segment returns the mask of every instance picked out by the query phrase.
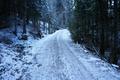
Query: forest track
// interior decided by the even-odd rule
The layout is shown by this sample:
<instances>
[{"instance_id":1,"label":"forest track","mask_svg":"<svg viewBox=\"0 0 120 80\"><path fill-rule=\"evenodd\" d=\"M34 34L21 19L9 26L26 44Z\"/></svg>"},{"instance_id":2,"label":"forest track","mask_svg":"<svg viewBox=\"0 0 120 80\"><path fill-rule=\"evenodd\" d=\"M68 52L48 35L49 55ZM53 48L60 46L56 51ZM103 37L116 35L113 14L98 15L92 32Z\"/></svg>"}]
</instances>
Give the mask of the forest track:
<instances>
[{"instance_id":1,"label":"forest track","mask_svg":"<svg viewBox=\"0 0 120 80\"><path fill-rule=\"evenodd\" d=\"M69 38L64 37L65 34L62 30L58 32L57 38L57 42L59 46L59 48L57 49L61 50L61 54L63 54L62 57L64 58L63 61L65 65L72 65L68 67L66 67L66 70L69 70L65 72L68 72L66 73L70 75L67 76L72 76L71 79L72 80L77 80L75 79L80 80L96 80L90 72L91 71L88 71L86 67L85 68L84 64L82 64L80 60L79 60L75 54L76 52L74 50L69 44L70 40L69 42ZM66 30L65 32L67 32Z\"/></svg>"},{"instance_id":2,"label":"forest track","mask_svg":"<svg viewBox=\"0 0 120 80\"><path fill-rule=\"evenodd\" d=\"M60 30L45 38L45 40L43 40L42 45L39 46L34 48L35 50L33 51L37 50L35 55L35 59L33 59L33 63L34 61L38 62L35 64L41 64L41 66L37 67L33 67L31 70L32 79L30 80L107 80L103 78L105 77L100 77L100 79L94 75L92 71L90 70L91 68L94 69L89 63L86 65L86 62L83 62L82 57L86 57L87 56L83 48L81 46L80 51L76 51L74 48L74 46L71 46L72 40L71 42L70 35L70 34L68 30L64 29L65 30ZM114 78L111 80L118 80L112 76ZM78 54L81 55L81 59L78 55ZM96 70L98 74L100 72ZM39 44L39 41L38 43L36 44ZM41 43L41 40L40 42Z\"/></svg>"}]
</instances>

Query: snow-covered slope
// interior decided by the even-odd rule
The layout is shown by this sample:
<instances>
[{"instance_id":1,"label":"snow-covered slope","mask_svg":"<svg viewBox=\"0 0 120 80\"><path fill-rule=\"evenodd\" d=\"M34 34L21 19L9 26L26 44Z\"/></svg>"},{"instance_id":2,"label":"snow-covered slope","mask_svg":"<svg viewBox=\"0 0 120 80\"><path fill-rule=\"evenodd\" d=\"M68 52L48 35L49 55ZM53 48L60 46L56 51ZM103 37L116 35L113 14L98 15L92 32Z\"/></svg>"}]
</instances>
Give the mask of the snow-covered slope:
<instances>
[{"instance_id":1,"label":"snow-covered slope","mask_svg":"<svg viewBox=\"0 0 120 80\"><path fill-rule=\"evenodd\" d=\"M0 31L0 80L17 80L17 79L21 80L20 77L24 75L25 76L27 75L26 70L27 72L27 67L32 63L30 63L25 59L32 58L28 55L31 55L28 53L28 49L30 49L33 47L29 45L34 43L32 42L34 42L38 39L35 40L32 36L33 35L28 34L28 36L29 36L27 41L21 40L19 40L19 38L22 33L22 27L21 29L18 25L19 30L18 32L18 36L15 36L13 33L14 28L12 28L12 27L1 30Z\"/></svg>"},{"instance_id":2,"label":"snow-covered slope","mask_svg":"<svg viewBox=\"0 0 120 80\"><path fill-rule=\"evenodd\" d=\"M21 56L21 53L14 50L15 47L7 45L7 46L3 44L0 44L0 50L1 52L0 57L1 61L0 68L0 80L120 80L120 72L119 72L113 67L111 67L111 65L98 58L94 56L88 51L83 48L82 47L81 45L77 45L73 43L70 37L70 34L68 30L64 29L65 30L60 30L50 35L49 35L42 39L35 40L30 38L28 41L24 42L24 41L19 43L22 43L25 47L25 48Z\"/></svg>"}]
</instances>

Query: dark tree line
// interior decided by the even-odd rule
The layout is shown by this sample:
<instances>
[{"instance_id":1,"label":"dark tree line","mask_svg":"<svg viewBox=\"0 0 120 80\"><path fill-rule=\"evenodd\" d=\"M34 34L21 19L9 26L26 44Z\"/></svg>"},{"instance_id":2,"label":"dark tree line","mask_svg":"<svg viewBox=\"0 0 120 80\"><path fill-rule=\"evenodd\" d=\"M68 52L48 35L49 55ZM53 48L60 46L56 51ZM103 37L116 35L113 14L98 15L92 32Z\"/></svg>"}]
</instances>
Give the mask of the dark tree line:
<instances>
[{"instance_id":1,"label":"dark tree line","mask_svg":"<svg viewBox=\"0 0 120 80\"><path fill-rule=\"evenodd\" d=\"M32 21L33 25L34 28L38 28L39 21L41 16L41 10L42 6L41 2L43 1L39 0L0 0L0 28L2 28L10 26L11 24L13 25L14 23L15 31L14 29L14 34L17 35L17 27L18 23L22 24L23 28L23 35L26 35L27 31L26 26L29 22L30 21ZM40 30L38 30L39 35L40 34Z\"/></svg>"},{"instance_id":2,"label":"dark tree line","mask_svg":"<svg viewBox=\"0 0 120 80\"><path fill-rule=\"evenodd\" d=\"M30 23L28 22L32 22L32 25L34 29L34 33L39 35L41 37L42 32L40 30L44 31L43 33L47 34L48 33L52 33L59 29L64 28L67 26L68 22L71 19L69 18L72 14L70 13L72 12L73 0L58 0L54 1L54 0L52 2L48 0L8 0L0 0L0 29L3 28L10 26L14 26L14 33L17 37L18 29L18 24L22 26L21 27L23 30L23 37L26 37L27 29L28 27L26 26ZM41 30L40 29L38 28L41 28Z\"/></svg>"},{"instance_id":3,"label":"dark tree line","mask_svg":"<svg viewBox=\"0 0 120 80\"><path fill-rule=\"evenodd\" d=\"M93 51L95 51L99 54L102 59L105 58L111 63L119 64L118 63L119 58L120 60L120 38L119 40L120 34L120 14L120 0L75 0L74 19L74 21L71 21L70 24L70 32L71 30L73 40L78 43L84 43L86 47L87 48Z\"/></svg>"}]
</instances>

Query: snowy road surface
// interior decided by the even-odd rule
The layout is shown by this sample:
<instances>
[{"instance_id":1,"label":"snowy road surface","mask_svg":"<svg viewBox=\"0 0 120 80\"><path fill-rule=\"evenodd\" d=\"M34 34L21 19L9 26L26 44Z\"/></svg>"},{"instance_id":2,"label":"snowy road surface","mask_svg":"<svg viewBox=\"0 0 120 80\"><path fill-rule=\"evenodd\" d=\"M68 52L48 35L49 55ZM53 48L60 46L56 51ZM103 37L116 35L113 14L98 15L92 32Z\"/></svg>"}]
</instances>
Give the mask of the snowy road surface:
<instances>
[{"instance_id":1,"label":"snowy road surface","mask_svg":"<svg viewBox=\"0 0 120 80\"><path fill-rule=\"evenodd\" d=\"M29 74L30 72L31 78L29 79L34 80L120 80L120 77L118 72L113 68L108 65L108 64L101 60L93 56L88 53L87 54L85 49L83 49L80 45L78 49L78 45L73 44L70 38L70 34L68 30L64 29L65 30L60 30L51 35L50 35L39 41L34 42L33 47L30 51L34 56L32 59L35 65L31 67L29 67L30 69Z\"/></svg>"}]
</instances>

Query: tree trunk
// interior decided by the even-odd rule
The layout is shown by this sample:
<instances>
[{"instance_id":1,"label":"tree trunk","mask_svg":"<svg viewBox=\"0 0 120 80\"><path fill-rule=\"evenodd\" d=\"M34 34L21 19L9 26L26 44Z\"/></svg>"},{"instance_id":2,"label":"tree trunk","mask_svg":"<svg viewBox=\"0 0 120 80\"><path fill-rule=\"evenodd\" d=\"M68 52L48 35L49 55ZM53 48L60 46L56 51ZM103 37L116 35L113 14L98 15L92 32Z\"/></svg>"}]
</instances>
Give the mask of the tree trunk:
<instances>
[{"instance_id":1,"label":"tree trunk","mask_svg":"<svg viewBox=\"0 0 120 80\"><path fill-rule=\"evenodd\" d=\"M108 4L106 0L98 0L99 4L99 13L100 13L99 17L100 21L99 19L100 25L99 23L100 27L100 31L101 29L100 34L100 53L101 59L104 55L105 51L105 28L107 27L106 23L107 25L107 4Z\"/></svg>"},{"instance_id":2,"label":"tree trunk","mask_svg":"<svg viewBox=\"0 0 120 80\"><path fill-rule=\"evenodd\" d=\"M113 30L114 36L113 35L114 38L112 50L112 52L110 56L110 63L114 63L117 64L117 35L118 37L117 33L118 35L117 28L117 0L114 0L114 24L113 28L114 26Z\"/></svg>"},{"instance_id":3,"label":"tree trunk","mask_svg":"<svg viewBox=\"0 0 120 80\"><path fill-rule=\"evenodd\" d=\"M26 18L24 18L23 23L23 34L26 34L27 33L26 26Z\"/></svg>"}]
</instances>

